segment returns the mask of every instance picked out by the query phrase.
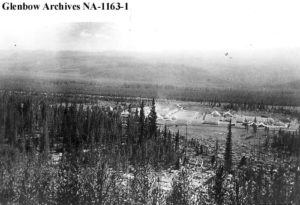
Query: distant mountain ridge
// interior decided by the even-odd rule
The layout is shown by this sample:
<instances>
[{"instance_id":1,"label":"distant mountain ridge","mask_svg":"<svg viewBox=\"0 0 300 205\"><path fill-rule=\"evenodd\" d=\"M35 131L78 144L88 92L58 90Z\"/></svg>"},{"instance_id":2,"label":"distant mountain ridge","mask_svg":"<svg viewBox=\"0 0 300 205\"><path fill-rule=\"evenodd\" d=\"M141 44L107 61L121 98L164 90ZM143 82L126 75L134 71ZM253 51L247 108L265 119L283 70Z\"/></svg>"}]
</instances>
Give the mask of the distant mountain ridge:
<instances>
[{"instance_id":1,"label":"distant mountain ridge","mask_svg":"<svg viewBox=\"0 0 300 205\"><path fill-rule=\"evenodd\" d=\"M158 85L169 85L182 87L211 88L254 88L262 87L272 89L300 89L300 70L296 65L292 65L287 62L269 61L263 63L259 62L252 63L248 61L224 59L220 56L213 58L213 56L206 57L172 56L163 57L159 56L149 56L130 53L122 53L106 52L94 53L69 51L59 52L37 51L9 52L1 51L0 64L0 74L7 75L22 74L32 76L40 76L52 78L66 78L75 80L79 79L103 82L120 83L142 83Z\"/></svg>"}]
</instances>

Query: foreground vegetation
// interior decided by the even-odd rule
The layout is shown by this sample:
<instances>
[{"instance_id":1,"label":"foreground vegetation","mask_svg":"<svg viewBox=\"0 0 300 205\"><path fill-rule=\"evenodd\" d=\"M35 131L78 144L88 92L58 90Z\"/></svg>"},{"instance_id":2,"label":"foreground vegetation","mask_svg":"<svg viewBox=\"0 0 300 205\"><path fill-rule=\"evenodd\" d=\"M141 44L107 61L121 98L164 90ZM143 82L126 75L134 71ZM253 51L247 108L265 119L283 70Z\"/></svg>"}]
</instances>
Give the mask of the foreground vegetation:
<instances>
[{"instance_id":1,"label":"foreground vegetation","mask_svg":"<svg viewBox=\"0 0 300 205\"><path fill-rule=\"evenodd\" d=\"M186 140L179 132L173 133L165 126L162 130L158 129L156 121L155 101L129 101L115 104L113 110L108 106L101 106L98 101L92 98L80 98L76 96L51 96L28 93L2 92L0 98L0 125L1 130L0 141L0 204L154 204L288 204L300 204L300 175L299 158L300 136L299 131L291 133L281 131L273 135L269 132L265 140L251 156L235 156L231 148L236 145L232 142L231 123L229 123L226 143L222 145L216 141L212 149L204 149L209 145L195 140ZM161 182L162 178L160 174L164 169L174 173L171 190L165 189ZM203 184L195 186L192 177L193 172L207 173L209 170L211 174ZM196 158L203 160L202 168L191 166L191 161ZM151 112L147 117L144 112L144 104L151 104ZM124 110L129 110L128 114L124 115Z\"/></svg>"}]
</instances>

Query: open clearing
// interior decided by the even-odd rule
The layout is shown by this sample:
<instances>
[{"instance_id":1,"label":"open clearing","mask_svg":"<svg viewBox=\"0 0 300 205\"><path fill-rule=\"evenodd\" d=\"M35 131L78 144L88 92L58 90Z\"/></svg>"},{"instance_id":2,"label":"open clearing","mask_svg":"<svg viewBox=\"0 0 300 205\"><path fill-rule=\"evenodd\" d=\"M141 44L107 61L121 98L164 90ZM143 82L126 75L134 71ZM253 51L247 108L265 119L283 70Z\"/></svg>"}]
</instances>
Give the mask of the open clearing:
<instances>
[{"instance_id":1,"label":"open clearing","mask_svg":"<svg viewBox=\"0 0 300 205\"><path fill-rule=\"evenodd\" d=\"M299 123L296 119L292 119L290 116L279 114L260 112L246 112L238 111L238 112L227 110L223 110L219 107L213 107L194 102L175 101L165 100L158 100L156 104L156 109L158 116L158 122L161 127L165 125L172 130L175 131L179 130L182 136L186 136L189 138L204 139L212 138L214 139L225 140L227 133L228 120L231 119L234 126L232 126L233 140L237 142L243 142L250 143L257 142L259 138L263 139L267 133L265 127L258 127L256 135L254 132L253 127L249 126L247 131L242 123L246 120L249 121L254 121L256 117L257 123L265 123L268 127L270 132L277 132L279 129L291 131L295 131L299 127ZM215 111L219 112L220 116L213 116L211 113ZM224 113L229 113L233 116L224 117ZM286 122L281 122L283 118ZM147 108L148 111L151 108Z\"/></svg>"}]
</instances>

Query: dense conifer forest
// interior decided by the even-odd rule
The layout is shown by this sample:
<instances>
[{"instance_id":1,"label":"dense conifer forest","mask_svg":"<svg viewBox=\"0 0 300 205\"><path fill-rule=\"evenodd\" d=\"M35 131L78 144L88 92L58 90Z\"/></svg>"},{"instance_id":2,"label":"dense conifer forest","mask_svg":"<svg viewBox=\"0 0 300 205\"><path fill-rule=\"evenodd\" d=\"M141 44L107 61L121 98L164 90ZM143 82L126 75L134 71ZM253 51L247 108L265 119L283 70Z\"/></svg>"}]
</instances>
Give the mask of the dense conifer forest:
<instances>
[{"instance_id":1,"label":"dense conifer forest","mask_svg":"<svg viewBox=\"0 0 300 205\"><path fill-rule=\"evenodd\" d=\"M300 176L299 157L300 137L299 130L292 132L280 131L276 134L266 131L266 137L251 157L235 156L232 149L236 145L232 142L231 121L229 122L224 152L220 152L218 140L212 149L205 149L206 145L196 139L187 139L183 133L171 131L167 126L158 126L155 99L125 99L111 100L102 98L101 102L107 103L102 105L96 97L85 97L74 95L51 95L37 93L5 91L0 94L0 125L1 130L0 141L0 204L7 204L153 204L260 204L300 204ZM194 156L205 156L209 159L203 172L210 171L211 174L202 186L194 186L190 177L193 171L189 164ZM164 190L159 173L164 170L168 170L175 173L170 190ZM145 105L151 107L150 113L146 116L144 109ZM245 105L245 110L252 107Z\"/></svg>"}]
</instances>

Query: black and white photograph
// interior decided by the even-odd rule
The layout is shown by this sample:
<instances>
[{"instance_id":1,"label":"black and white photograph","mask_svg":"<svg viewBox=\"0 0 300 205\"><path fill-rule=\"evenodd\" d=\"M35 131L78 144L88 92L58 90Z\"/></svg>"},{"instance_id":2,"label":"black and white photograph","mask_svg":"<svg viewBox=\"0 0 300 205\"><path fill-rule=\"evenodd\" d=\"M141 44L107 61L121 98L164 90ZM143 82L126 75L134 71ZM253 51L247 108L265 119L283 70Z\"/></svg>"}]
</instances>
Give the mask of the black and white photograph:
<instances>
[{"instance_id":1,"label":"black and white photograph","mask_svg":"<svg viewBox=\"0 0 300 205\"><path fill-rule=\"evenodd\" d=\"M0 17L0 205L211 205L300 205L300 5L297 1L219 0L122 0L116 1L90 0L50 0L1 0Z\"/></svg>"}]
</instances>

